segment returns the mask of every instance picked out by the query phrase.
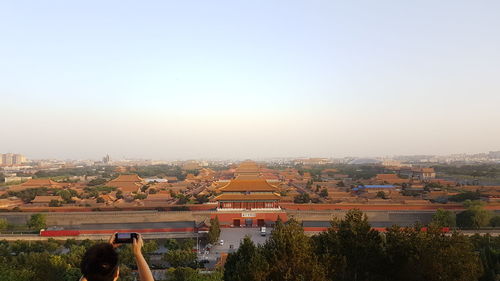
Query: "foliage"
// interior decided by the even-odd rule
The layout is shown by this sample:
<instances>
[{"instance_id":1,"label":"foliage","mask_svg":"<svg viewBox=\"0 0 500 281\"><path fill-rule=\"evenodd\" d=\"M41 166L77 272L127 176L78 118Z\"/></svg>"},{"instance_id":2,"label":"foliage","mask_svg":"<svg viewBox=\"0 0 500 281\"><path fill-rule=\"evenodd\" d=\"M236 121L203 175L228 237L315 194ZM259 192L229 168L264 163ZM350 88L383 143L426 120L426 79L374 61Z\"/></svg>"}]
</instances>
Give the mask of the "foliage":
<instances>
[{"instance_id":1,"label":"foliage","mask_svg":"<svg viewBox=\"0 0 500 281\"><path fill-rule=\"evenodd\" d=\"M53 199L53 201L52 199L49 203L49 207L60 207L62 206L62 202L58 200Z\"/></svg>"},{"instance_id":2,"label":"foliage","mask_svg":"<svg viewBox=\"0 0 500 281\"><path fill-rule=\"evenodd\" d=\"M196 195L195 197L196 201L198 204L202 204L208 202L209 200L208 195Z\"/></svg>"},{"instance_id":3,"label":"foliage","mask_svg":"<svg viewBox=\"0 0 500 281\"><path fill-rule=\"evenodd\" d=\"M222 273L218 271L206 274L202 274L196 270L192 268L188 267L178 267L176 268L170 268L166 271L166 275L167 281L222 281Z\"/></svg>"},{"instance_id":4,"label":"foliage","mask_svg":"<svg viewBox=\"0 0 500 281\"><path fill-rule=\"evenodd\" d=\"M311 202L311 199L309 194L305 192L304 193L297 195L294 199L294 203L307 203Z\"/></svg>"},{"instance_id":5,"label":"foliage","mask_svg":"<svg viewBox=\"0 0 500 281\"><path fill-rule=\"evenodd\" d=\"M143 193L138 193L140 194L136 194L134 197L134 199L141 200L145 199L147 198L147 194Z\"/></svg>"},{"instance_id":6,"label":"foliage","mask_svg":"<svg viewBox=\"0 0 500 281\"><path fill-rule=\"evenodd\" d=\"M434 166L435 170L440 173L451 175L461 175L475 177L500 178L500 164L477 164L475 165L444 165Z\"/></svg>"},{"instance_id":7,"label":"foliage","mask_svg":"<svg viewBox=\"0 0 500 281\"><path fill-rule=\"evenodd\" d=\"M177 204L183 205L188 203L189 201L189 196L182 194L177 194L176 196L178 199Z\"/></svg>"},{"instance_id":8,"label":"foliage","mask_svg":"<svg viewBox=\"0 0 500 281\"><path fill-rule=\"evenodd\" d=\"M439 227L430 226L424 233L421 227L409 228L404 229L397 227L393 227L386 233L386 244L387 276L389 280L400 280L461 281L477 280L482 274L481 264L477 256L474 252L473 246L466 236L454 232L450 237L444 234Z\"/></svg>"},{"instance_id":9,"label":"foliage","mask_svg":"<svg viewBox=\"0 0 500 281\"><path fill-rule=\"evenodd\" d=\"M319 195L324 198L328 197L328 190L325 188L323 188L320 193Z\"/></svg>"},{"instance_id":10,"label":"foliage","mask_svg":"<svg viewBox=\"0 0 500 281\"><path fill-rule=\"evenodd\" d=\"M489 225L493 227L500 227L500 216L493 216L490 220Z\"/></svg>"},{"instance_id":11,"label":"foliage","mask_svg":"<svg viewBox=\"0 0 500 281\"><path fill-rule=\"evenodd\" d=\"M4 218L0 218L0 231L6 230L8 227L8 221Z\"/></svg>"},{"instance_id":12,"label":"foliage","mask_svg":"<svg viewBox=\"0 0 500 281\"><path fill-rule=\"evenodd\" d=\"M224 276L224 280L241 281L262 281L266 280L269 268L269 264L264 256L262 247L256 247L250 238L251 237L246 236L241 243L237 252L229 254L225 265Z\"/></svg>"},{"instance_id":13,"label":"foliage","mask_svg":"<svg viewBox=\"0 0 500 281\"><path fill-rule=\"evenodd\" d=\"M378 191L376 195L377 198L386 199L387 199L386 193L383 191Z\"/></svg>"},{"instance_id":14,"label":"foliage","mask_svg":"<svg viewBox=\"0 0 500 281\"><path fill-rule=\"evenodd\" d=\"M8 195L10 196L14 196L20 198L24 203L28 203L32 201L36 196L45 196L57 193L59 189L48 188L44 187L39 187L41 188L34 188L26 189L18 191L8 191Z\"/></svg>"},{"instance_id":15,"label":"foliage","mask_svg":"<svg viewBox=\"0 0 500 281\"><path fill-rule=\"evenodd\" d=\"M467 200L478 200L480 199L480 195L479 191L471 192L472 191L468 191L466 192L460 193L449 197L449 201L458 202L463 202Z\"/></svg>"},{"instance_id":16,"label":"foliage","mask_svg":"<svg viewBox=\"0 0 500 281\"><path fill-rule=\"evenodd\" d=\"M215 218L211 219L210 218L210 223L208 235L208 241L213 244L218 241L221 232L220 225L217 215Z\"/></svg>"},{"instance_id":17,"label":"foliage","mask_svg":"<svg viewBox=\"0 0 500 281\"><path fill-rule=\"evenodd\" d=\"M172 243L170 240L168 251L164 256L164 260L169 263L173 267L187 267L196 268L198 265L196 259L196 252L193 252L194 242L191 238L180 243Z\"/></svg>"},{"instance_id":18,"label":"foliage","mask_svg":"<svg viewBox=\"0 0 500 281\"><path fill-rule=\"evenodd\" d=\"M124 192L120 189L119 188L116 192L115 197L118 199L122 199L124 198L123 193Z\"/></svg>"},{"instance_id":19,"label":"foliage","mask_svg":"<svg viewBox=\"0 0 500 281\"><path fill-rule=\"evenodd\" d=\"M70 189L60 189L62 190L58 190L55 194L61 197L64 201L64 203L74 203L74 202L71 197L75 197L79 194L74 190Z\"/></svg>"},{"instance_id":20,"label":"foliage","mask_svg":"<svg viewBox=\"0 0 500 281\"><path fill-rule=\"evenodd\" d=\"M186 175L179 166L163 165L150 165L146 166L141 166L135 167L136 173L141 177L156 177L154 176L161 177L176 177L181 181L185 179Z\"/></svg>"},{"instance_id":21,"label":"foliage","mask_svg":"<svg viewBox=\"0 0 500 281\"><path fill-rule=\"evenodd\" d=\"M315 252L322 264L330 280L375 280L383 274L383 266L385 262L383 255L382 239L377 231L373 230L369 224L366 216L360 210L351 210L345 214L344 220L334 220L331 222L332 226L328 231L313 237L315 248Z\"/></svg>"},{"instance_id":22,"label":"foliage","mask_svg":"<svg viewBox=\"0 0 500 281\"><path fill-rule=\"evenodd\" d=\"M92 180L87 183L88 186L97 186L104 185L107 181L107 179L101 178L97 178Z\"/></svg>"},{"instance_id":23,"label":"foliage","mask_svg":"<svg viewBox=\"0 0 500 281\"><path fill-rule=\"evenodd\" d=\"M85 192L90 193L94 193L98 194L103 193L108 193L116 190L117 189L116 187L102 186L93 186L91 187L85 187L84 190Z\"/></svg>"},{"instance_id":24,"label":"foliage","mask_svg":"<svg viewBox=\"0 0 500 281\"><path fill-rule=\"evenodd\" d=\"M479 201L465 201L464 206L468 208L464 211L457 214L456 219L457 226L467 228L479 228L484 227L488 225L490 221L491 213L483 208L483 203Z\"/></svg>"},{"instance_id":25,"label":"foliage","mask_svg":"<svg viewBox=\"0 0 500 281\"><path fill-rule=\"evenodd\" d=\"M456 221L455 214L450 211L442 209L438 209L432 218L432 223L437 226L440 227L453 227L456 225Z\"/></svg>"},{"instance_id":26,"label":"foliage","mask_svg":"<svg viewBox=\"0 0 500 281\"><path fill-rule=\"evenodd\" d=\"M46 219L45 215L41 214L32 214L30 218L28 222L27 221L27 226L31 229L39 231L37 230L39 230L47 227L46 223Z\"/></svg>"}]
</instances>

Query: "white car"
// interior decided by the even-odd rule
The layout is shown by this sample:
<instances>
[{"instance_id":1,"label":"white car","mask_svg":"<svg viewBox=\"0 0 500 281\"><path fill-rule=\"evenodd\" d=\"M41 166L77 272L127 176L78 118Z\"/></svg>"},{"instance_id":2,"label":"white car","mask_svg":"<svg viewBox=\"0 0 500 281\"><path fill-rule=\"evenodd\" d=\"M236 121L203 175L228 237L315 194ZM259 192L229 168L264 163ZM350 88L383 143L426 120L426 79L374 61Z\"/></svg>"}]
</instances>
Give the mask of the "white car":
<instances>
[{"instance_id":1,"label":"white car","mask_svg":"<svg viewBox=\"0 0 500 281\"><path fill-rule=\"evenodd\" d=\"M220 240L220 243L219 243L222 247L224 244L224 240Z\"/></svg>"}]
</instances>

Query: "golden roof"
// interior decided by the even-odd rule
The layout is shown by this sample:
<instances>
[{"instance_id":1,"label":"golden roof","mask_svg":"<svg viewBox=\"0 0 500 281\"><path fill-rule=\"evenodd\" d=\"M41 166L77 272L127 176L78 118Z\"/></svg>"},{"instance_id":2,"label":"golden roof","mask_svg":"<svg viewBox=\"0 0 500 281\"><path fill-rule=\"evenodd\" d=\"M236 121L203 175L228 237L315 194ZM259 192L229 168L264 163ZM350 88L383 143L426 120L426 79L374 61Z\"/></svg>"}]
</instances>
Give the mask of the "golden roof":
<instances>
[{"instance_id":1,"label":"golden roof","mask_svg":"<svg viewBox=\"0 0 500 281\"><path fill-rule=\"evenodd\" d=\"M258 192L272 192L277 191L276 187L270 184L264 179L242 180L236 179L231 181L224 186L220 187L218 191L223 192L253 192L251 191Z\"/></svg>"},{"instance_id":2,"label":"golden roof","mask_svg":"<svg viewBox=\"0 0 500 281\"><path fill-rule=\"evenodd\" d=\"M215 200L221 201L232 200L279 200L280 196L274 193L264 194L233 194L225 193L216 197Z\"/></svg>"}]
</instances>

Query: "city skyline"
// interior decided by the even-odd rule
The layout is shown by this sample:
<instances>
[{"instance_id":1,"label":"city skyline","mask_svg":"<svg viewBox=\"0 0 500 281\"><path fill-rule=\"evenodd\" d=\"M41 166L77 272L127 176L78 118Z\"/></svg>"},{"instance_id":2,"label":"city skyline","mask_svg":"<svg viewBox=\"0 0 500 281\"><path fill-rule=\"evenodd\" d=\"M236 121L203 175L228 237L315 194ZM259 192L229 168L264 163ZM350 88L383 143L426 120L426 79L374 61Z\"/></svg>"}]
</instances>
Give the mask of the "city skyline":
<instances>
[{"instance_id":1,"label":"city skyline","mask_svg":"<svg viewBox=\"0 0 500 281\"><path fill-rule=\"evenodd\" d=\"M392 155L475 153L500 150L500 130L499 91L500 39L497 35L500 22L496 12L500 7L497 1L474 3L467 1L451 1L407 3L396 1L345 3L322 1L312 3L271 1L234 3L229 1L182 3L152 1L145 4L88 1L77 3L27 1L0 4L0 27L4 40L0 47L0 116L5 134L0 140L0 151L22 153L31 158L99 159L107 153L115 157L162 159L175 159L307 157L368 157Z\"/></svg>"}]
</instances>

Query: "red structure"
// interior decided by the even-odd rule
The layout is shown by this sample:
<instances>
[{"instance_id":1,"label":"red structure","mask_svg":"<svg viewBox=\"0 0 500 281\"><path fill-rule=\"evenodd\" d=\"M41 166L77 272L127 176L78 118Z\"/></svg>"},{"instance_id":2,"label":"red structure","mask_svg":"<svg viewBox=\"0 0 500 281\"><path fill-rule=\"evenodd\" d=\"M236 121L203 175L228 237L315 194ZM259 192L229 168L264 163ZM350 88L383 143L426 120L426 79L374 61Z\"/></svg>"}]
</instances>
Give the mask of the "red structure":
<instances>
[{"instance_id":1,"label":"red structure","mask_svg":"<svg viewBox=\"0 0 500 281\"><path fill-rule=\"evenodd\" d=\"M269 183L264 179L260 178L246 179L242 179L239 177L233 180L232 180L226 185L218 189L222 194L215 198L218 202L218 208L221 210L227 209L234 210L255 210L278 209L280 208L279 204L280 196L277 192L277 188Z\"/></svg>"}]
</instances>

